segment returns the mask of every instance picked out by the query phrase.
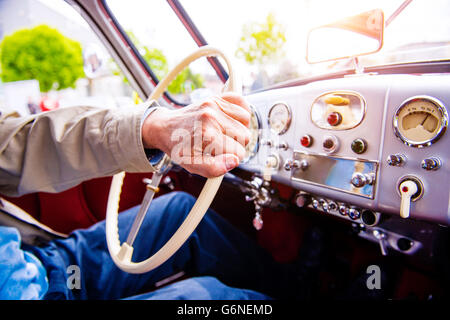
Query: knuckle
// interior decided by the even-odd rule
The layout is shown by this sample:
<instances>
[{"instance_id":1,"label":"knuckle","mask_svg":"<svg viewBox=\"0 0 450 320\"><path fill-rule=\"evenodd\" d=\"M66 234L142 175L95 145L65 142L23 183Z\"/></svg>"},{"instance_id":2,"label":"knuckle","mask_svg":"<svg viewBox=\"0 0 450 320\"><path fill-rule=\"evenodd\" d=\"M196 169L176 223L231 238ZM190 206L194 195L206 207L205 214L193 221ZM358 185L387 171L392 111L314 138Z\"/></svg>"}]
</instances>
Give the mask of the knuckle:
<instances>
[{"instance_id":1,"label":"knuckle","mask_svg":"<svg viewBox=\"0 0 450 320\"><path fill-rule=\"evenodd\" d=\"M211 109L215 107L215 104L213 100L211 99L207 99L203 101L200 105L200 109L203 110Z\"/></svg>"},{"instance_id":2,"label":"knuckle","mask_svg":"<svg viewBox=\"0 0 450 320\"><path fill-rule=\"evenodd\" d=\"M200 119L204 121L208 121L213 119L215 118L215 114L214 110L211 109L213 108L202 108L200 114Z\"/></svg>"},{"instance_id":3,"label":"knuckle","mask_svg":"<svg viewBox=\"0 0 450 320\"><path fill-rule=\"evenodd\" d=\"M250 130L246 129L248 130L245 130L244 135L244 140L246 146L250 141L251 137L251 135Z\"/></svg>"}]
</instances>

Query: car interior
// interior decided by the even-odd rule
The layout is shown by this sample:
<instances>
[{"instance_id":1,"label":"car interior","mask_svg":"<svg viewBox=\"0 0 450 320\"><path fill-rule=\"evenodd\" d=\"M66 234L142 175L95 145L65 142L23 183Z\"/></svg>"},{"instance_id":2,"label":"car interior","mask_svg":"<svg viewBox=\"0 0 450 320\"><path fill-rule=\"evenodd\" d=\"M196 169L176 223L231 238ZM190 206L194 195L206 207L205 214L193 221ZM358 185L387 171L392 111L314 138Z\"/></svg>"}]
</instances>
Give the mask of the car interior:
<instances>
[{"instance_id":1,"label":"car interior","mask_svg":"<svg viewBox=\"0 0 450 320\"><path fill-rule=\"evenodd\" d=\"M243 94L251 106L251 138L246 150L246 158L239 166L218 179L208 179L189 173L166 156L157 173L127 173L90 180L60 193L37 192L16 198L1 196L9 202L0 204L2 225L18 224L26 242L38 244L55 237L64 237L75 229L86 228L106 218L112 229L110 253L118 265L131 272L146 272L161 264L180 247L210 207L255 241L281 263L290 263L296 260L306 231L315 225L325 230L329 239L329 254L321 269L316 296L329 299L437 300L448 297L450 285L450 160L448 124L450 101L450 38L426 48L427 40L416 33L417 44L394 51L385 49L391 28L395 31L396 19L409 20L415 5L431 7L426 1L408 0L389 4L389 11L373 1L367 10L354 10L340 18L327 21L303 31L306 35L302 59L316 71L256 88L246 87ZM209 44L205 38L211 31L196 19L203 11L189 11L193 1L169 0L157 3L171 13L178 27L185 29L183 36L192 43L193 50L180 49L179 65L164 78L145 59L139 44L128 31L116 0L65 0L89 26L91 32L102 44L141 101L152 99L169 108L181 108L190 103L169 92L170 82L194 60L201 57L203 65L212 73L219 90L241 91L241 65L234 64L228 52L222 53L220 38ZM114 238L118 212L140 204L148 206L150 199L174 191L185 191L200 199L192 211L190 230L174 235L172 247L145 265L132 261L131 253ZM356 283L365 283L372 265L378 266L386 280L378 290L370 290L370 297L354 289ZM171 278L170 283L190 276L182 273ZM17 212L18 222L5 212ZM433 12L446 10L436 5Z\"/></svg>"}]
</instances>

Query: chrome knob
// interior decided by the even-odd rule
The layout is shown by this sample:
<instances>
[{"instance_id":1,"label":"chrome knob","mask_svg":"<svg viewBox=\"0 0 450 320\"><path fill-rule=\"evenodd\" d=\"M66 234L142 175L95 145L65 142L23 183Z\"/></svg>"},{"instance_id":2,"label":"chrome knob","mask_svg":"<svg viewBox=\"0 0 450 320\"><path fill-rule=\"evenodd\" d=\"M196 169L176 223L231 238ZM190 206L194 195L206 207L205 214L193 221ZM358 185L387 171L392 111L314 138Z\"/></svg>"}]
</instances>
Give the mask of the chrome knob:
<instances>
[{"instance_id":1,"label":"chrome knob","mask_svg":"<svg viewBox=\"0 0 450 320\"><path fill-rule=\"evenodd\" d=\"M286 142L282 142L278 144L277 147L278 149L287 150L288 150L288 144Z\"/></svg>"},{"instance_id":2,"label":"chrome knob","mask_svg":"<svg viewBox=\"0 0 450 320\"><path fill-rule=\"evenodd\" d=\"M290 171L291 169L295 169L300 167L301 166L299 161L297 160L287 159L284 164L284 168L286 171Z\"/></svg>"},{"instance_id":3,"label":"chrome knob","mask_svg":"<svg viewBox=\"0 0 450 320\"><path fill-rule=\"evenodd\" d=\"M284 168L286 171L290 171L292 169L293 165L293 160L291 159L287 159L284 164Z\"/></svg>"},{"instance_id":4,"label":"chrome knob","mask_svg":"<svg viewBox=\"0 0 450 320\"><path fill-rule=\"evenodd\" d=\"M366 185L366 178L364 174L357 172L352 175L351 182L352 185L357 188L360 188Z\"/></svg>"},{"instance_id":5,"label":"chrome knob","mask_svg":"<svg viewBox=\"0 0 450 320\"><path fill-rule=\"evenodd\" d=\"M432 157L433 158L429 158L422 160L421 165L422 168L428 171L436 170L440 168L442 164L442 163L440 160L440 159Z\"/></svg>"},{"instance_id":6,"label":"chrome knob","mask_svg":"<svg viewBox=\"0 0 450 320\"><path fill-rule=\"evenodd\" d=\"M334 201L330 201L329 200L328 205L329 212L336 212L338 208L338 206Z\"/></svg>"},{"instance_id":7,"label":"chrome knob","mask_svg":"<svg viewBox=\"0 0 450 320\"><path fill-rule=\"evenodd\" d=\"M271 147L273 146L273 142L269 139L265 140L263 140L261 141L261 145L265 145L266 146Z\"/></svg>"},{"instance_id":8,"label":"chrome knob","mask_svg":"<svg viewBox=\"0 0 450 320\"><path fill-rule=\"evenodd\" d=\"M312 204L311 202L313 208L316 209L320 208L319 207L319 201L316 199L312 200Z\"/></svg>"},{"instance_id":9,"label":"chrome knob","mask_svg":"<svg viewBox=\"0 0 450 320\"><path fill-rule=\"evenodd\" d=\"M327 208L328 206L326 201L324 200L326 199L319 199L319 208Z\"/></svg>"},{"instance_id":10,"label":"chrome knob","mask_svg":"<svg viewBox=\"0 0 450 320\"><path fill-rule=\"evenodd\" d=\"M348 216L353 220L355 220L359 218L360 216L360 210L356 208L350 208L348 211Z\"/></svg>"},{"instance_id":11,"label":"chrome knob","mask_svg":"<svg viewBox=\"0 0 450 320\"><path fill-rule=\"evenodd\" d=\"M403 166L406 162L406 158L404 155L398 154L392 154L394 155L389 155L387 158L387 163L391 166Z\"/></svg>"},{"instance_id":12,"label":"chrome knob","mask_svg":"<svg viewBox=\"0 0 450 320\"><path fill-rule=\"evenodd\" d=\"M301 160L299 163L297 160L298 165L297 168L299 168L303 171L306 171L309 167L309 162L306 160Z\"/></svg>"},{"instance_id":13,"label":"chrome knob","mask_svg":"<svg viewBox=\"0 0 450 320\"><path fill-rule=\"evenodd\" d=\"M349 210L347 206L342 204L342 205L339 206L339 213L344 216L348 214Z\"/></svg>"},{"instance_id":14,"label":"chrome knob","mask_svg":"<svg viewBox=\"0 0 450 320\"><path fill-rule=\"evenodd\" d=\"M372 173L368 174L364 174L359 172L357 172L352 175L351 181L350 181L353 186L357 188L361 188L365 186L366 185L372 185L374 181L374 174Z\"/></svg>"}]
</instances>

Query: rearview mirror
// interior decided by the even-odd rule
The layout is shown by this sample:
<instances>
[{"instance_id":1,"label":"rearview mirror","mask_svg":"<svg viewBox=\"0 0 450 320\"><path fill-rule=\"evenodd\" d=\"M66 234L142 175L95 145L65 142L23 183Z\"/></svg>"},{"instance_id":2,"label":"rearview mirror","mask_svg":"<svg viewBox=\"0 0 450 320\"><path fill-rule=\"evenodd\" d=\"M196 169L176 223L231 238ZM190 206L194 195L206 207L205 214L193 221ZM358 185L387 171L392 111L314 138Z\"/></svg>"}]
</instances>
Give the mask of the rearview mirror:
<instances>
[{"instance_id":1,"label":"rearview mirror","mask_svg":"<svg viewBox=\"0 0 450 320\"><path fill-rule=\"evenodd\" d=\"M315 63L335 60L337 59L350 58L362 55L374 53L380 50L383 44L384 18L383 10L378 9L373 10L340 20L333 23L313 28L308 35L306 60L310 63Z\"/></svg>"}]
</instances>

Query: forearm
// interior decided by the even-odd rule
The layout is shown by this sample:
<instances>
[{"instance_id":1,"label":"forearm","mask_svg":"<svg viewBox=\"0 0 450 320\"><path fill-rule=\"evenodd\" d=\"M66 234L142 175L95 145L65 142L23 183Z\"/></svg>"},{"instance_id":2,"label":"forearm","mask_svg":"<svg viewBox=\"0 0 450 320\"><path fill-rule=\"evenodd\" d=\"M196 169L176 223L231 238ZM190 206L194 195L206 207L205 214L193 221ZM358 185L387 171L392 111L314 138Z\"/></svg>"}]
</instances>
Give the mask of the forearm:
<instances>
[{"instance_id":1,"label":"forearm","mask_svg":"<svg viewBox=\"0 0 450 320\"><path fill-rule=\"evenodd\" d=\"M65 108L28 117L1 119L0 124L0 193L13 196L37 191L58 192L74 186L86 180L98 177L111 175L120 171L137 172L148 172L153 170L145 155L141 134L142 118L147 107L143 105L138 107L122 109L104 109L89 107L75 107Z\"/></svg>"}]
</instances>

